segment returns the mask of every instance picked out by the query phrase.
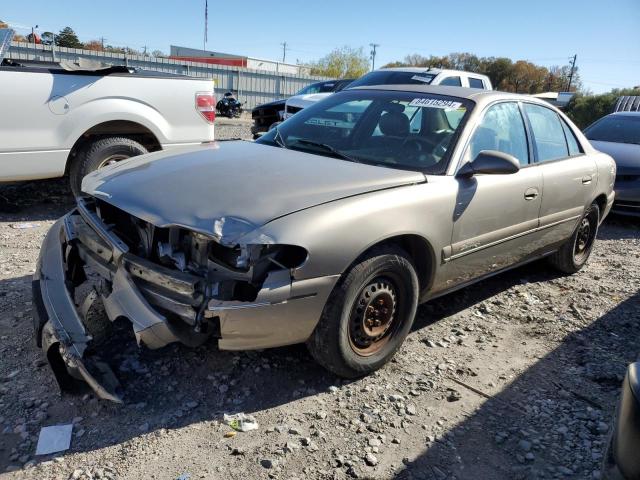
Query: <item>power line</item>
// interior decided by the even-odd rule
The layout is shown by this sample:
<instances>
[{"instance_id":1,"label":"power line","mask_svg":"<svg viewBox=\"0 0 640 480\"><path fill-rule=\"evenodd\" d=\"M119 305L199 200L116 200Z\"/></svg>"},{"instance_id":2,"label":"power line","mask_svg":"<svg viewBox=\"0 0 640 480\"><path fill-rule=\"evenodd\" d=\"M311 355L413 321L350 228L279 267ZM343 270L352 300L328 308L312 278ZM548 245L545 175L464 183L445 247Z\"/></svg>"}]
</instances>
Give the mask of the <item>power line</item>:
<instances>
[{"instance_id":1,"label":"power line","mask_svg":"<svg viewBox=\"0 0 640 480\"><path fill-rule=\"evenodd\" d=\"M372 49L371 52L372 66L372 70L375 70L375 62L376 52L376 48L380 46L379 44L373 43L368 44L370 45Z\"/></svg>"}]
</instances>

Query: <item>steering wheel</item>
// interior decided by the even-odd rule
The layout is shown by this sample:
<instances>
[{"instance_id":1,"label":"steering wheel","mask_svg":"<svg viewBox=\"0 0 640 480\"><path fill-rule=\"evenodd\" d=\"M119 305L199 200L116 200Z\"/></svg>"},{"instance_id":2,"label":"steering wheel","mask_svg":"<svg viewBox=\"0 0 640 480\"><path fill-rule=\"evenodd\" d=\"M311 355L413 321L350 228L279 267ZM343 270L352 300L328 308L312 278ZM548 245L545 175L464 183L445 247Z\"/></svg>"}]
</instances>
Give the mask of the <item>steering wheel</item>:
<instances>
[{"instance_id":1,"label":"steering wheel","mask_svg":"<svg viewBox=\"0 0 640 480\"><path fill-rule=\"evenodd\" d=\"M418 153L428 153L437 146L435 142L427 138L417 137L407 137L402 143L400 148L404 148L410 146Z\"/></svg>"}]
</instances>

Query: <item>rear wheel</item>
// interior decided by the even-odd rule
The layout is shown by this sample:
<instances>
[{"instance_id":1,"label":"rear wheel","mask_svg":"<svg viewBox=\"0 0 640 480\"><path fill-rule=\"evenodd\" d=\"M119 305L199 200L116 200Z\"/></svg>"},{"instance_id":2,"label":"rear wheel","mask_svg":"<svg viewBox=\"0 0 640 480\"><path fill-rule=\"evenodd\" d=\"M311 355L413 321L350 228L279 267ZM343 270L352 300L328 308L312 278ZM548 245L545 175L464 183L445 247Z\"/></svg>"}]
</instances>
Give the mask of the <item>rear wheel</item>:
<instances>
[{"instance_id":1,"label":"rear wheel","mask_svg":"<svg viewBox=\"0 0 640 480\"><path fill-rule=\"evenodd\" d=\"M70 168L70 182L73 195L78 196L81 192L81 184L83 177L95 170L135 156L148 153L147 149L139 143L129 138L123 137L108 137L98 139L88 143L81 148L75 158Z\"/></svg>"},{"instance_id":2,"label":"rear wheel","mask_svg":"<svg viewBox=\"0 0 640 480\"><path fill-rule=\"evenodd\" d=\"M335 288L325 306L321 319L307 344L309 350L316 361L332 372L347 378L354 378L373 372L389 361L402 344L412 325L416 311L419 291L417 275L408 255L400 248L384 247L373 250L351 269Z\"/></svg>"},{"instance_id":3,"label":"rear wheel","mask_svg":"<svg viewBox=\"0 0 640 480\"><path fill-rule=\"evenodd\" d=\"M559 250L549 257L549 260L552 265L563 272L571 274L580 270L585 264L590 256L597 233L599 224L599 206L594 202L585 212L572 236Z\"/></svg>"}]
</instances>

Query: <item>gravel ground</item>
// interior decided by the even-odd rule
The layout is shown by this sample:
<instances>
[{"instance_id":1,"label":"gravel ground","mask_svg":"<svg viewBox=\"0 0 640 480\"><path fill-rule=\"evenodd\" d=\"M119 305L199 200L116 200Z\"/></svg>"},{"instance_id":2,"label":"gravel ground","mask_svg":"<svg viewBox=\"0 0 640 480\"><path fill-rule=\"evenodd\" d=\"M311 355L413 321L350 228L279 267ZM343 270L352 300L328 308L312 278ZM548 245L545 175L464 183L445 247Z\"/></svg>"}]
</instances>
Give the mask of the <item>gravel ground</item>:
<instances>
[{"instance_id":1,"label":"gravel ground","mask_svg":"<svg viewBox=\"0 0 640 480\"><path fill-rule=\"evenodd\" d=\"M635 359L640 347L640 222L614 217L605 222L588 266L575 276L560 276L539 261L421 306L412 332L394 360L382 370L358 381L344 382L317 366L302 346L244 353L220 352L212 344L193 350L176 345L157 351L138 350L127 329L110 359L125 387L125 405L116 405L98 400L89 392L61 396L45 360L32 341L30 283L42 238L50 225L73 204L64 180L0 186L0 473L1 479L217 479L276 478L471 479L598 478L604 443L626 365ZM40 427L73 422L72 449L57 455L34 456ZM222 414L242 412L255 416L260 428L231 436ZM249 137L247 124L219 126L218 138ZM14 228L28 222L32 228Z\"/></svg>"}]
</instances>

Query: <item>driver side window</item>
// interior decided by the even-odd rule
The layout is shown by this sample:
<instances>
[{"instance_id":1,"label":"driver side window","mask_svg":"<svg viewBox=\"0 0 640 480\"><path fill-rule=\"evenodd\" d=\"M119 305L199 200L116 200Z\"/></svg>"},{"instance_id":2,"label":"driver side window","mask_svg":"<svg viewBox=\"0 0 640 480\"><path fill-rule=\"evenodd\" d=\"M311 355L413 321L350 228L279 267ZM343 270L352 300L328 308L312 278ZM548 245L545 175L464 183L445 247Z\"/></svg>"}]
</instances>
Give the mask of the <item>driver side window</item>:
<instances>
[{"instance_id":1,"label":"driver side window","mask_svg":"<svg viewBox=\"0 0 640 480\"><path fill-rule=\"evenodd\" d=\"M529 161L528 145L524 122L517 103L513 102L506 102L494 105L488 109L472 136L468 150L468 161L472 160L483 150L494 150L509 154L517 158L521 166L527 165Z\"/></svg>"}]
</instances>

